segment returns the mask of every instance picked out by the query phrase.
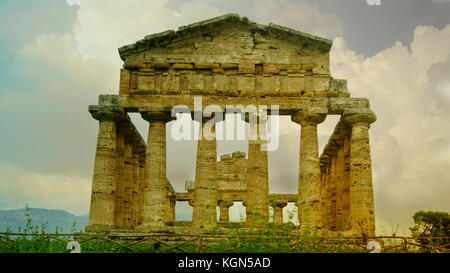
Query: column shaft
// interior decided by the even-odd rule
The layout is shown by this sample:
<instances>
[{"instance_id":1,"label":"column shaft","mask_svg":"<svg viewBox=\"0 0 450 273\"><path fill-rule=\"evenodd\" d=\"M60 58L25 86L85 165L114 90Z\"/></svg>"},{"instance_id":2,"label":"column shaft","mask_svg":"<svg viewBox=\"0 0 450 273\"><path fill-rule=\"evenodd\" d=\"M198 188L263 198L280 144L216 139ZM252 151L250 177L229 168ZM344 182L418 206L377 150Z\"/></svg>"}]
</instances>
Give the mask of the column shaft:
<instances>
[{"instance_id":1,"label":"column shaft","mask_svg":"<svg viewBox=\"0 0 450 273\"><path fill-rule=\"evenodd\" d=\"M302 226L302 227L307 227L314 228L320 226L320 170L318 150L317 125L302 125L301 130L300 152L299 169L299 220Z\"/></svg>"},{"instance_id":2,"label":"column shaft","mask_svg":"<svg viewBox=\"0 0 450 273\"><path fill-rule=\"evenodd\" d=\"M124 195L123 193L122 208L123 208L121 216L122 218L122 227L126 229L131 228L131 219L132 209L131 205L132 191L132 180L133 176L132 163L132 148L131 143L125 142L124 158L123 156L124 162L124 168L123 185Z\"/></svg>"},{"instance_id":3,"label":"column shaft","mask_svg":"<svg viewBox=\"0 0 450 273\"><path fill-rule=\"evenodd\" d=\"M85 230L88 231L97 231L111 229L114 225L114 220L115 202L114 193L116 182L116 160L117 162L116 143L117 139L116 132L116 121L124 115L122 113L103 111L91 112L92 116L99 121L99 128L93 175L90 210L89 219L89 223Z\"/></svg>"},{"instance_id":4,"label":"column shaft","mask_svg":"<svg viewBox=\"0 0 450 273\"><path fill-rule=\"evenodd\" d=\"M323 122L326 116L326 108L319 114L307 113L303 111L298 112L290 118L295 122L301 124L300 152L299 161L298 213L299 217L299 221L302 229L315 229L321 227L321 174L318 149L318 145L317 124Z\"/></svg>"},{"instance_id":5,"label":"column shaft","mask_svg":"<svg viewBox=\"0 0 450 273\"><path fill-rule=\"evenodd\" d=\"M264 144L265 140L261 139L260 130L265 132L265 123L260 123L256 124L250 124L251 127L257 127L250 130L257 130L257 140L249 140L249 149L247 165L247 194L246 227L257 227L268 223L269 215L269 202L268 197L269 193L268 180L268 156L267 151L261 149Z\"/></svg>"},{"instance_id":6,"label":"column shaft","mask_svg":"<svg viewBox=\"0 0 450 273\"><path fill-rule=\"evenodd\" d=\"M229 201L224 201L220 200L218 203L219 209L220 207L220 212L219 221L221 224L225 224L229 223L229 209L233 204L233 202Z\"/></svg>"},{"instance_id":7,"label":"column shaft","mask_svg":"<svg viewBox=\"0 0 450 273\"><path fill-rule=\"evenodd\" d=\"M216 139L208 140L203 136L198 142L197 148L195 182L194 187L193 226L197 228L209 228L217 225L217 214L216 210L217 204L217 164ZM215 126L213 126L212 133L215 134ZM204 120L201 128L204 128L205 122ZM202 134L202 130L200 130L199 134Z\"/></svg>"},{"instance_id":8,"label":"column shaft","mask_svg":"<svg viewBox=\"0 0 450 273\"><path fill-rule=\"evenodd\" d=\"M273 223L275 224L282 225L283 223L283 208L288 204L286 203L278 203L273 205L274 212L273 217Z\"/></svg>"},{"instance_id":9,"label":"column shaft","mask_svg":"<svg viewBox=\"0 0 450 273\"><path fill-rule=\"evenodd\" d=\"M374 236L375 231L374 202L371 165L368 126L361 125L352 127L351 151L350 166L350 177L351 181L350 188L350 206L352 221L352 229L359 229L361 224L369 236Z\"/></svg>"},{"instance_id":10,"label":"column shaft","mask_svg":"<svg viewBox=\"0 0 450 273\"><path fill-rule=\"evenodd\" d=\"M168 210L166 203L167 194L166 167L166 131L165 124L170 118L170 114L163 112L149 112L141 112L142 117L146 120L150 122L148 136L145 166L145 172L143 202L143 223L135 229L139 231L152 232L160 232L166 230L166 223Z\"/></svg>"},{"instance_id":11,"label":"column shaft","mask_svg":"<svg viewBox=\"0 0 450 273\"><path fill-rule=\"evenodd\" d=\"M136 154L134 150L133 152L132 163L132 180L131 207L131 226L135 227L136 226L138 225L139 213L138 214L139 208L139 199L138 195L139 189L139 159L138 154Z\"/></svg>"},{"instance_id":12,"label":"column shaft","mask_svg":"<svg viewBox=\"0 0 450 273\"><path fill-rule=\"evenodd\" d=\"M369 236L375 236L375 225L374 202L372 175L369 136L369 131L370 124L376 120L376 116L370 110L366 110L355 113L344 113L344 121L351 125L350 156L350 202L351 224L352 230L365 233Z\"/></svg>"}]
</instances>

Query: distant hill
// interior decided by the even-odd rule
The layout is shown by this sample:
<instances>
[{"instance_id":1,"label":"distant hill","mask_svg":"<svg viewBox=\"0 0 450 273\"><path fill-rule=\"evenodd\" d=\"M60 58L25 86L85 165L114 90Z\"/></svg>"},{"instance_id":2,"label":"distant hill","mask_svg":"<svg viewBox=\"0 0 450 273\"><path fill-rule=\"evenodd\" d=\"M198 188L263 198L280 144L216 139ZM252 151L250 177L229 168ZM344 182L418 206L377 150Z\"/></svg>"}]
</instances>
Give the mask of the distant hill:
<instances>
[{"instance_id":1,"label":"distant hill","mask_svg":"<svg viewBox=\"0 0 450 273\"><path fill-rule=\"evenodd\" d=\"M44 230L48 233L54 233L58 226L58 232L70 232L74 229L76 231L82 231L88 223L89 215L77 216L63 210L57 210L33 208L29 208L28 211L25 209L5 210L0 210L0 232L6 231L8 227L14 232L18 232L20 226L21 232L26 226L28 217L31 219L31 224L33 227L38 226L40 232L42 224L47 223L47 228ZM73 224L75 221L75 226L73 229ZM29 213L29 217L25 215Z\"/></svg>"}]
</instances>

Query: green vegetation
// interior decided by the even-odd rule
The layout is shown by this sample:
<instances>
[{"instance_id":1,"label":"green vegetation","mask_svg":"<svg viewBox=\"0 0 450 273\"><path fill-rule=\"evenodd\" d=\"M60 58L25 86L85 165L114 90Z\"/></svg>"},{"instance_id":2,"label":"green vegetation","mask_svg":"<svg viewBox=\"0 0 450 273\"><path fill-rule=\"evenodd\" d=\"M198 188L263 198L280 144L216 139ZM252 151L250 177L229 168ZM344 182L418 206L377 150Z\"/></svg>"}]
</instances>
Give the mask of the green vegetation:
<instances>
[{"instance_id":1,"label":"green vegetation","mask_svg":"<svg viewBox=\"0 0 450 273\"><path fill-rule=\"evenodd\" d=\"M363 236L359 238L329 237L322 237L313 232L306 232L301 235L295 235L298 228L291 223L281 225L269 224L266 228L253 230L245 228L244 223L230 223L227 228L217 227L210 234L201 236L163 235L139 236L132 238L113 237L102 234L90 235L74 233L76 224L73 223L71 233L64 234L57 227L54 234L46 234L47 225L33 226L28 213L26 213L27 221L25 227L20 230L20 234L12 233L10 229L6 230L9 234L0 234L0 253L68 253L67 244L74 240L81 244L81 253L127 253L134 252L171 253L175 252L234 253L265 253L269 252L282 253L366 253L367 240ZM414 216L415 226L411 229L415 237L407 238L400 237L394 238L373 238L380 243L383 252L448 252L448 239L427 239L423 237L436 236L449 237L449 214L439 212L417 212Z\"/></svg>"},{"instance_id":2,"label":"green vegetation","mask_svg":"<svg viewBox=\"0 0 450 273\"><path fill-rule=\"evenodd\" d=\"M450 216L447 212L422 211L418 211L413 215L414 225L410 230L415 237L418 237L417 242L424 250L428 252L432 252L433 248L440 248L444 246L448 247L450 243ZM445 237L443 238L439 238L429 239L429 237Z\"/></svg>"}]
</instances>

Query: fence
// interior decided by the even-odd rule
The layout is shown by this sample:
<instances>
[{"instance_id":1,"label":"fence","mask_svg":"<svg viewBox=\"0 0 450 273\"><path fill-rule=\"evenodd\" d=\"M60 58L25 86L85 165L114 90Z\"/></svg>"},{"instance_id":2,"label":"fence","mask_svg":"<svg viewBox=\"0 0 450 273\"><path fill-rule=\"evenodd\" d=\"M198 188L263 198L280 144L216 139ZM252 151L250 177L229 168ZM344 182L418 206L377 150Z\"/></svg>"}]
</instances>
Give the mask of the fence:
<instances>
[{"instance_id":1,"label":"fence","mask_svg":"<svg viewBox=\"0 0 450 273\"><path fill-rule=\"evenodd\" d=\"M24 233L0 232L0 252L69 252L74 249L67 249L68 242L77 241L81 247L81 252L136 252L167 253L171 252L194 253L266 252L274 252L278 253L289 252L400 252L406 253L417 252L449 253L450 237L416 237L394 236L360 237L325 237L292 235L254 234L233 235L209 234L152 234L104 233L69 233L63 234L53 233Z\"/></svg>"}]
</instances>

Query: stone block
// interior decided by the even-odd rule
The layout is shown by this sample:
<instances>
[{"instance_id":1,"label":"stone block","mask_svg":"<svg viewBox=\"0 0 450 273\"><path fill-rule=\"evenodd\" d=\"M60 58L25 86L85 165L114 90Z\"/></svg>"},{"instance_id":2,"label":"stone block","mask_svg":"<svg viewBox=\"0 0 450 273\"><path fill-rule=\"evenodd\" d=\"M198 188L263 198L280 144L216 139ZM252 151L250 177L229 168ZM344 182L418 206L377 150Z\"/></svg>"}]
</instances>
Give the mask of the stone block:
<instances>
[{"instance_id":1,"label":"stone block","mask_svg":"<svg viewBox=\"0 0 450 273\"><path fill-rule=\"evenodd\" d=\"M227 76L225 75L219 74L215 74L211 77L213 78L212 83L212 90L214 90L219 94L224 94L228 91L229 87L229 80Z\"/></svg>"},{"instance_id":2,"label":"stone block","mask_svg":"<svg viewBox=\"0 0 450 273\"><path fill-rule=\"evenodd\" d=\"M176 63L172 65L173 69L193 69L193 65L188 63Z\"/></svg>"},{"instance_id":3,"label":"stone block","mask_svg":"<svg viewBox=\"0 0 450 273\"><path fill-rule=\"evenodd\" d=\"M255 89L254 94L258 96L265 96L267 94L264 90L263 85L263 75L256 75L255 78Z\"/></svg>"},{"instance_id":4,"label":"stone block","mask_svg":"<svg viewBox=\"0 0 450 273\"><path fill-rule=\"evenodd\" d=\"M239 64L238 69L239 74L254 74L255 72L255 65L253 64Z\"/></svg>"},{"instance_id":5,"label":"stone block","mask_svg":"<svg viewBox=\"0 0 450 273\"><path fill-rule=\"evenodd\" d=\"M202 74L198 74L195 73L191 74L188 80L188 90L189 90L191 94L197 94L199 95L203 93L204 87L204 83L203 76Z\"/></svg>"},{"instance_id":6,"label":"stone block","mask_svg":"<svg viewBox=\"0 0 450 273\"><path fill-rule=\"evenodd\" d=\"M226 70L238 70L238 64L236 63L223 63L219 66L223 69Z\"/></svg>"},{"instance_id":7,"label":"stone block","mask_svg":"<svg viewBox=\"0 0 450 273\"><path fill-rule=\"evenodd\" d=\"M141 69L146 67L145 64L137 62L126 62L123 64L123 68L133 70Z\"/></svg>"},{"instance_id":8,"label":"stone block","mask_svg":"<svg viewBox=\"0 0 450 273\"><path fill-rule=\"evenodd\" d=\"M320 76L316 75L314 75L313 80L313 90L314 92L329 91L329 76L327 75Z\"/></svg>"},{"instance_id":9,"label":"stone block","mask_svg":"<svg viewBox=\"0 0 450 273\"><path fill-rule=\"evenodd\" d=\"M172 74L167 74L169 75L163 75L162 80L162 88L161 86L162 92L160 93L171 95L179 94L180 93L179 82L179 76L176 76Z\"/></svg>"},{"instance_id":10,"label":"stone block","mask_svg":"<svg viewBox=\"0 0 450 273\"><path fill-rule=\"evenodd\" d=\"M264 64L263 69L263 73L266 74L279 74L280 70L278 66L279 65L271 64Z\"/></svg>"},{"instance_id":11,"label":"stone block","mask_svg":"<svg viewBox=\"0 0 450 273\"><path fill-rule=\"evenodd\" d=\"M301 69L304 70L309 71L307 70L312 70L318 66L316 63L309 63L307 64L302 64Z\"/></svg>"},{"instance_id":12,"label":"stone block","mask_svg":"<svg viewBox=\"0 0 450 273\"><path fill-rule=\"evenodd\" d=\"M238 90L240 91L240 95L243 96L248 96L254 94L255 86L255 77L252 75L241 75L239 76L238 77Z\"/></svg>"},{"instance_id":13,"label":"stone block","mask_svg":"<svg viewBox=\"0 0 450 273\"><path fill-rule=\"evenodd\" d=\"M220 67L221 66L217 63L195 63L195 69L216 69Z\"/></svg>"},{"instance_id":14,"label":"stone block","mask_svg":"<svg viewBox=\"0 0 450 273\"><path fill-rule=\"evenodd\" d=\"M170 68L170 63L162 62L155 62L150 64L151 68L160 69L166 69Z\"/></svg>"},{"instance_id":15,"label":"stone block","mask_svg":"<svg viewBox=\"0 0 450 273\"><path fill-rule=\"evenodd\" d=\"M288 93L291 95L300 95L303 90L304 92L305 85L304 76L301 74L289 74L287 78L287 83Z\"/></svg>"},{"instance_id":16,"label":"stone block","mask_svg":"<svg viewBox=\"0 0 450 273\"><path fill-rule=\"evenodd\" d=\"M306 70L302 70L302 68L301 64L289 64L287 67L287 72L290 73L298 73L303 74L307 71Z\"/></svg>"},{"instance_id":17,"label":"stone block","mask_svg":"<svg viewBox=\"0 0 450 273\"><path fill-rule=\"evenodd\" d=\"M235 152L233 152L232 155L233 158L245 158L246 154L245 152L237 151Z\"/></svg>"},{"instance_id":18,"label":"stone block","mask_svg":"<svg viewBox=\"0 0 450 273\"><path fill-rule=\"evenodd\" d=\"M139 73L138 78L138 90L146 91L150 91L155 89L155 80L154 75L149 74L145 73Z\"/></svg>"},{"instance_id":19,"label":"stone block","mask_svg":"<svg viewBox=\"0 0 450 273\"><path fill-rule=\"evenodd\" d=\"M163 82L162 84L163 78L163 74L161 73L156 73L154 76L154 88L155 92L159 94L162 90L162 88Z\"/></svg>"},{"instance_id":20,"label":"stone block","mask_svg":"<svg viewBox=\"0 0 450 273\"><path fill-rule=\"evenodd\" d=\"M279 76L275 76L275 75L268 76L264 75L263 80L263 89L268 95L277 96L279 95L280 87L280 83Z\"/></svg>"},{"instance_id":21,"label":"stone block","mask_svg":"<svg viewBox=\"0 0 450 273\"><path fill-rule=\"evenodd\" d=\"M211 95L217 94L216 93L214 86L214 80L213 75L209 74L205 74L203 75L204 83L204 94Z\"/></svg>"},{"instance_id":22,"label":"stone block","mask_svg":"<svg viewBox=\"0 0 450 273\"><path fill-rule=\"evenodd\" d=\"M136 71L132 71L130 77L130 90L136 90L138 87L138 73Z\"/></svg>"},{"instance_id":23,"label":"stone block","mask_svg":"<svg viewBox=\"0 0 450 273\"><path fill-rule=\"evenodd\" d=\"M128 94L130 90L130 79L131 75L129 70L123 69L121 69L120 72L120 79L119 90L119 94Z\"/></svg>"},{"instance_id":24,"label":"stone block","mask_svg":"<svg viewBox=\"0 0 450 273\"><path fill-rule=\"evenodd\" d=\"M236 74L232 74L227 76L228 78L228 87L227 94L230 96L239 96L239 92L238 75Z\"/></svg>"},{"instance_id":25,"label":"stone block","mask_svg":"<svg viewBox=\"0 0 450 273\"><path fill-rule=\"evenodd\" d=\"M221 155L220 158L221 161L225 161L231 159L232 158L230 154L224 154L226 155Z\"/></svg>"},{"instance_id":26,"label":"stone block","mask_svg":"<svg viewBox=\"0 0 450 273\"><path fill-rule=\"evenodd\" d=\"M331 76L330 79L330 91L335 91L341 93L346 93L348 92L347 87L347 80L341 79L333 79Z\"/></svg>"}]
</instances>

